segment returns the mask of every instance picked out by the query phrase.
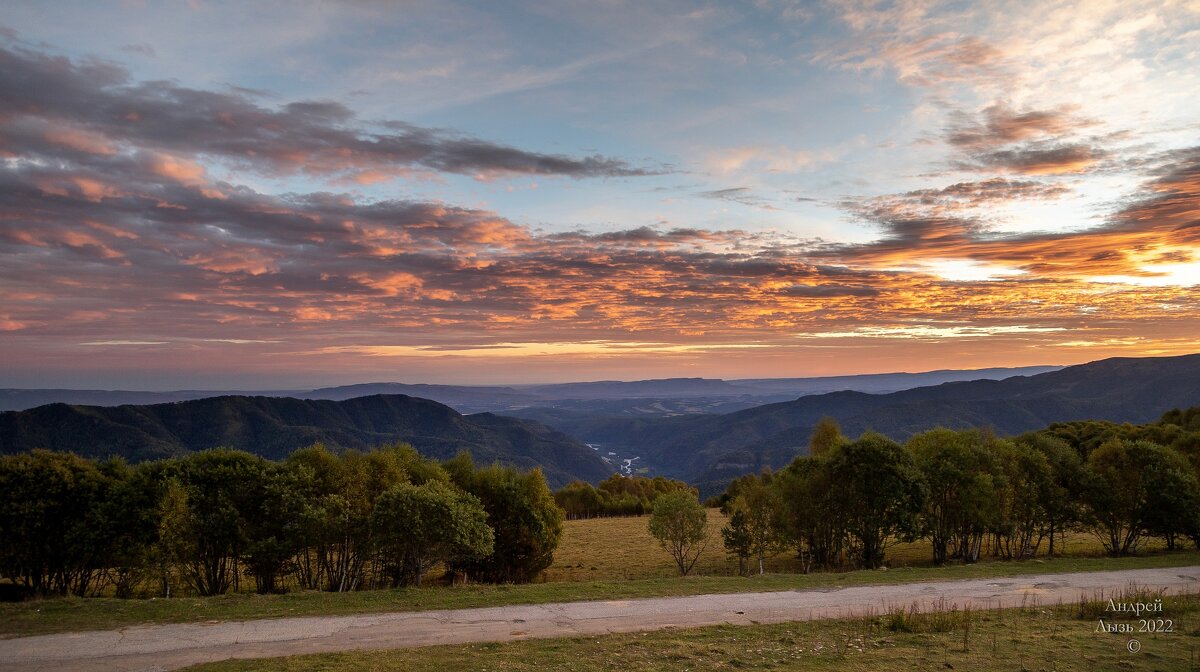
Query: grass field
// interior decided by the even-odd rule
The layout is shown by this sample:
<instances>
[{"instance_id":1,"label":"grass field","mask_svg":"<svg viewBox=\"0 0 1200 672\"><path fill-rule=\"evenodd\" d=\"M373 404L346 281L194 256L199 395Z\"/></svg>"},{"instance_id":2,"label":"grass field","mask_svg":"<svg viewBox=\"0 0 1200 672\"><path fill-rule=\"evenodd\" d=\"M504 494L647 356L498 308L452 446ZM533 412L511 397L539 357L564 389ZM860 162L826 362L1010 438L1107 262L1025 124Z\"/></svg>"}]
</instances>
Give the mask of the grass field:
<instances>
[{"instance_id":1,"label":"grass field","mask_svg":"<svg viewBox=\"0 0 1200 672\"><path fill-rule=\"evenodd\" d=\"M929 566L927 544L909 544L895 548L889 571L794 574L790 559L785 553L768 561L770 574L746 578L734 575L737 563L729 559L715 538L691 577L676 577L671 558L649 536L646 517L568 521L564 538L544 582L526 585L427 587L339 594L302 591L279 595L232 594L208 598L187 597L123 600L107 598L63 599L0 604L0 637L90 629L111 629L139 623L191 622L457 608L566 601L798 589L1048 573L1200 564L1200 551L1185 551L1126 558L1099 558L1099 546L1089 537L1080 536L1069 543L1073 556L1015 562L999 561L941 567ZM715 532L725 522L710 511L710 526Z\"/></svg>"},{"instance_id":2,"label":"grass field","mask_svg":"<svg viewBox=\"0 0 1200 672\"><path fill-rule=\"evenodd\" d=\"M436 669L443 672L564 670L572 672L718 670L835 670L853 672L891 672L895 670L968 670L984 672L1131 670L1136 672L1200 670L1200 596L1165 598L1163 617L1173 620L1175 632L1131 635L1095 632L1104 603L1085 605L1029 605L1020 609L965 611L950 605L935 613L913 614L902 611L869 615L849 620L749 626L726 626L597 637L519 641L514 643L441 646L407 650L352 652L275 659L230 661L188 668L193 672L255 671L262 672L415 670ZM1141 650L1130 652L1130 638L1136 638Z\"/></svg>"},{"instance_id":3,"label":"grass field","mask_svg":"<svg viewBox=\"0 0 1200 672\"><path fill-rule=\"evenodd\" d=\"M660 578L675 576L677 572L670 555L661 548L648 531L648 516L567 521L563 540L555 556L555 562L544 574L545 581L579 581ZM717 510L708 510L710 541L693 570L696 575L731 576L737 573L737 562L727 554L722 545L720 531L728 520ZM893 568L924 567L932 565L932 550L928 541L896 544L888 552L888 565ZM1092 534L1067 535L1066 554L1075 557L1097 557L1103 555L1103 548ZM785 552L767 559L766 570L773 573L792 573L800 570L792 552ZM1155 552L1164 549L1159 540L1151 540L1144 548L1144 552Z\"/></svg>"}]
</instances>

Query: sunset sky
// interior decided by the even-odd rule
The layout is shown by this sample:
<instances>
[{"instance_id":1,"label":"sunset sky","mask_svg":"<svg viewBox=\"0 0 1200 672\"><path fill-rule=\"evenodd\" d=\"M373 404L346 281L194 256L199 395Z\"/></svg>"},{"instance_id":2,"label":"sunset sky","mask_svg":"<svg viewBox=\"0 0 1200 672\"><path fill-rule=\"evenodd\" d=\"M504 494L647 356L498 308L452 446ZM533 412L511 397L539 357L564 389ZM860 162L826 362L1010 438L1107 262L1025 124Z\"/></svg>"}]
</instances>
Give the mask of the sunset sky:
<instances>
[{"instance_id":1,"label":"sunset sky","mask_svg":"<svg viewBox=\"0 0 1200 672\"><path fill-rule=\"evenodd\" d=\"M1200 352L1200 0L1168 2L587 2L225 3L203 2L6 2L0 26L0 387L207 388L272 389L360 382L517 383L682 376L775 377L1074 363L1109 357Z\"/></svg>"}]
</instances>

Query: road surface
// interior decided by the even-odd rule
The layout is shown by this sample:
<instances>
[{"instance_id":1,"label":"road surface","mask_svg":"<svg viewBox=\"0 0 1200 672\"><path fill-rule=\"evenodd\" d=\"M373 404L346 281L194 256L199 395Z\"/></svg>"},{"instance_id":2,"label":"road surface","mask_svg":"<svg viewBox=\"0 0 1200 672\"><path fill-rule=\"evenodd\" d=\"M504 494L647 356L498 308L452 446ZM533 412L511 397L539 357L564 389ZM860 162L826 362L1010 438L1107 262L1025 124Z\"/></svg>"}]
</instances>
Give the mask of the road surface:
<instances>
[{"instance_id":1,"label":"road surface","mask_svg":"<svg viewBox=\"0 0 1200 672\"><path fill-rule=\"evenodd\" d=\"M1131 584L1165 589L1171 593L1200 590L1200 566L1172 568L1037 575L986 579L773 592L543 604L469 609L187 624L134 626L115 631L78 632L0 640L0 670L83 672L171 670L203 662L367 649L384 649L631 632L725 624L771 623L847 617L882 612L894 607L930 608L943 599L948 606L987 608L1075 602L1124 589Z\"/></svg>"}]
</instances>

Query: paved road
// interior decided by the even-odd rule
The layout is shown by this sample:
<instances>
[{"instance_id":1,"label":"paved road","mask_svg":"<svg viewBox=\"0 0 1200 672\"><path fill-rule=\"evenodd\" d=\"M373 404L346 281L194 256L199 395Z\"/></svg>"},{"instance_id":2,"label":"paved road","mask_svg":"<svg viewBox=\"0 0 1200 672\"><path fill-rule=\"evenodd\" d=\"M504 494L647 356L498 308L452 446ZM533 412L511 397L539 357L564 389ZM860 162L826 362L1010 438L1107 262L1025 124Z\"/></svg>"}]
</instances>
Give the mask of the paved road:
<instances>
[{"instance_id":1,"label":"paved road","mask_svg":"<svg viewBox=\"0 0 1200 672\"><path fill-rule=\"evenodd\" d=\"M848 617L898 606L928 608L944 599L947 604L985 608L1064 603L1120 590L1134 583L1175 592L1200 589L1200 566L1175 568L1039 575L973 580L762 593L745 593L612 601L596 601L453 610L130 627L115 631L82 632L0 640L0 670L84 672L171 670L203 662L350 650L402 648L446 644L619 633L723 624L767 623Z\"/></svg>"}]
</instances>

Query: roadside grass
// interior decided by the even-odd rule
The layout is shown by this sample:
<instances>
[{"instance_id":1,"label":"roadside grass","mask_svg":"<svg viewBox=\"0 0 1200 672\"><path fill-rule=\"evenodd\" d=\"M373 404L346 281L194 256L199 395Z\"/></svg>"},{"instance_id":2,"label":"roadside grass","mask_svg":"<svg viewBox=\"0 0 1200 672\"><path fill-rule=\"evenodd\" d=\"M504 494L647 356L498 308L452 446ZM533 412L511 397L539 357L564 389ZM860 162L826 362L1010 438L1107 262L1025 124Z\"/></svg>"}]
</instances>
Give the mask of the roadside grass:
<instances>
[{"instance_id":1,"label":"roadside grass","mask_svg":"<svg viewBox=\"0 0 1200 672\"><path fill-rule=\"evenodd\" d=\"M842 620L742 626L724 626L603 636L444 646L384 651L365 651L254 660L233 660L187 668L193 672L288 672L337 670L351 672L432 669L448 672L484 670L512 672L550 670L578 672L712 670L762 670L803 669L857 672L891 672L895 670L969 670L983 672L1050 670L1058 672L1105 670L1200 670L1200 595L1165 597L1162 617L1173 620L1174 632L1111 634L1096 631L1098 620L1090 611L1074 604L1041 605L1034 603L1015 609L969 610L947 603L931 612L919 613L903 609ZM1141 649L1131 653L1131 639L1136 639ZM1136 628L1137 619L1119 619Z\"/></svg>"}]
</instances>

